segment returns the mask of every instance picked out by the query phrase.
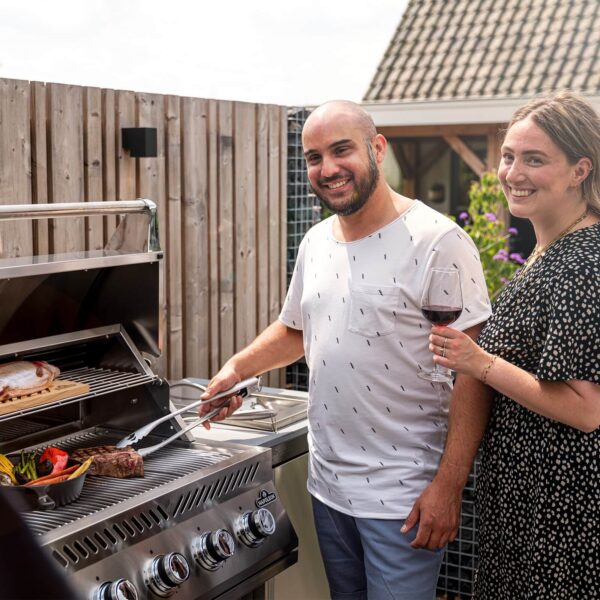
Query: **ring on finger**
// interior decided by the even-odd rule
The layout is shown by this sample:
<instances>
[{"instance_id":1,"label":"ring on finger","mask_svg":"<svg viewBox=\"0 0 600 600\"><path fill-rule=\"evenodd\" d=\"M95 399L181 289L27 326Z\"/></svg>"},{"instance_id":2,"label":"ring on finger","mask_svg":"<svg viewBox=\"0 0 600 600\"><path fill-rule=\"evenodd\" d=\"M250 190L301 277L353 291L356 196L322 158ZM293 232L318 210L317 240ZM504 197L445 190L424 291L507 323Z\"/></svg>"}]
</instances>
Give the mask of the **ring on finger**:
<instances>
[{"instance_id":1,"label":"ring on finger","mask_svg":"<svg viewBox=\"0 0 600 600\"><path fill-rule=\"evenodd\" d=\"M442 356L444 359L446 355L446 350L445 345L442 349L441 357Z\"/></svg>"},{"instance_id":2,"label":"ring on finger","mask_svg":"<svg viewBox=\"0 0 600 600\"><path fill-rule=\"evenodd\" d=\"M444 337L443 345L443 349L444 351L446 350L446 346L448 338Z\"/></svg>"}]
</instances>

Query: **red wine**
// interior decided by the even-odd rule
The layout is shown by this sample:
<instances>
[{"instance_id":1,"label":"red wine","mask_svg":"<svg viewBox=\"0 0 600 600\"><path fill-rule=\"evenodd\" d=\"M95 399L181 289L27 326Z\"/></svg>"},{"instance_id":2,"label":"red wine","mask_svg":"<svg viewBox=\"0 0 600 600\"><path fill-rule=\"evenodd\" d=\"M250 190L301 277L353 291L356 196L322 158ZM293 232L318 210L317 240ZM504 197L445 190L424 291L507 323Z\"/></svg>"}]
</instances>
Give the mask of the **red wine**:
<instances>
[{"instance_id":1,"label":"red wine","mask_svg":"<svg viewBox=\"0 0 600 600\"><path fill-rule=\"evenodd\" d=\"M458 319L462 312L462 308L455 308L446 306L434 305L428 305L421 308L424 317L434 325L440 325L444 326L452 323Z\"/></svg>"}]
</instances>

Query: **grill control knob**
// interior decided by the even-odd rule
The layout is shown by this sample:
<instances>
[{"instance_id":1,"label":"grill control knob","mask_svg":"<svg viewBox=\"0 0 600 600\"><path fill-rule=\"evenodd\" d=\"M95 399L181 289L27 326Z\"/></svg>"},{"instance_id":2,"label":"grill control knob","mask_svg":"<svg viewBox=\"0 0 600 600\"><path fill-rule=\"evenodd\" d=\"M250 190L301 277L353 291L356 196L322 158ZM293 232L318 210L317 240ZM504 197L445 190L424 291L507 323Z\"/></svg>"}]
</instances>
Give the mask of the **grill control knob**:
<instances>
[{"instance_id":1,"label":"grill control knob","mask_svg":"<svg viewBox=\"0 0 600 600\"><path fill-rule=\"evenodd\" d=\"M145 574L145 578L148 588L155 594L162 597L166 597L172 594L175 590L175 588L187 580L190 574L190 568L187 559L180 553L175 552L165 555L161 555L154 558L150 564Z\"/></svg>"},{"instance_id":2,"label":"grill control knob","mask_svg":"<svg viewBox=\"0 0 600 600\"><path fill-rule=\"evenodd\" d=\"M128 579L119 579L113 582L105 582L101 584L94 595L94 600L138 600L139 596L136 588Z\"/></svg>"},{"instance_id":3,"label":"grill control knob","mask_svg":"<svg viewBox=\"0 0 600 600\"><path fill-rule=\"evenodd\" d=\"M266 538L274 533L276 528L276 523L272 513L267 509L261 508L254 511L249 511L243 514L240 519L238 529L238 534L243 543L251 547L255 547L261 544Z\"/></svg>"},{"instance_id":4,"label":"grill control knob","mask_svg":"<svg viewBox=\"0 0 600 600\"><path fill-rule=\"evenodd\" d=\"M210 570L214 570L222 566L224 562L234 554L235 550L235 541L230 532L224 529L219 529L212 532L203 533L193 544L192 549L193 556L197 563L206 569Z\"/></svg>"}]
</instances>

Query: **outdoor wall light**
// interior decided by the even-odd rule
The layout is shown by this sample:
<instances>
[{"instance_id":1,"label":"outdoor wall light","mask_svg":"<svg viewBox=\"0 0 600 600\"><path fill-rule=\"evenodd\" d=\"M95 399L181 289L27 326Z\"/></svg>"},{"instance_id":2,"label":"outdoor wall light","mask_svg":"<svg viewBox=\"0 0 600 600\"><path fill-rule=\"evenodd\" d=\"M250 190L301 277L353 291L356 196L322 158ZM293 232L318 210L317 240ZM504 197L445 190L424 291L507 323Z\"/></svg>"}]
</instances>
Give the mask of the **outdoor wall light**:
<instances>
[{"instance_id":1,"label":"outdoor wall light","mask_svg":"<svg viewBox=\"0 0 600 600\"><path fill-rule=\"evenodd\" d=\"M122 140L122 147L126 150L130 150L130 157L157 157L157 128L136 127L134 128L121 128Z\"/></svg>"}]
</instances>

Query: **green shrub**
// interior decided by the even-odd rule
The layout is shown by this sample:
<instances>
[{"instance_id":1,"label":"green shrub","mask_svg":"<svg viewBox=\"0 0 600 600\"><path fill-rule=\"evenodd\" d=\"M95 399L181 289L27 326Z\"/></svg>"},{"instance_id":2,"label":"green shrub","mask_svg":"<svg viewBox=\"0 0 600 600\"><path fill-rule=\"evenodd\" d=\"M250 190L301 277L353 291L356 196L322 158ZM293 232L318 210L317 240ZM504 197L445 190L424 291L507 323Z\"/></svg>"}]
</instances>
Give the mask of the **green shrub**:
<instances>
[{"instance_id":1,"label":"green shrub","mask_svg":"<svg viewBox=\"0 0 600 600\"><path fill-rule=\"evenodd\" d=\"M507 214L507 202L496 175L491 172L483 174L480 181L472 183L469 193L469 203L468 212L461 213L458 218L462 223L465 230L472 238L479 251L490 297L493 302L504 286L512 277L517 269L525 262L522 256L517 253L510 253L509 246L509 238L519 232L513 228L506 229L502 214Z\"/></svg>"}]
</instances>

